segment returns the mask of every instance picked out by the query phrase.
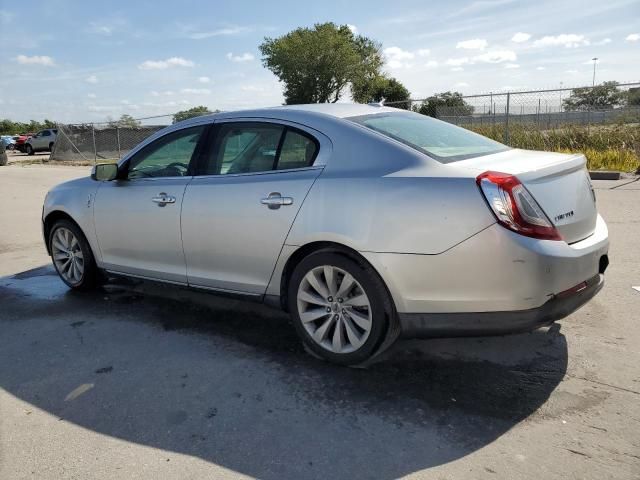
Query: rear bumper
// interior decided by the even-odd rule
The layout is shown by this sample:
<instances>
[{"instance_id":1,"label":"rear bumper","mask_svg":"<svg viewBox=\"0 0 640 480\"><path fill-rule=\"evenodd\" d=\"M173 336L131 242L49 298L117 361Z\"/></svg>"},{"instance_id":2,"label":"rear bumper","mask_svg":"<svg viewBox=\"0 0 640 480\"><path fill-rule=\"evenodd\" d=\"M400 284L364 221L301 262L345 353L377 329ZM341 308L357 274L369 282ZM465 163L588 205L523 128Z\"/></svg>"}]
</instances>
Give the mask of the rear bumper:
<instances>
[{"instance_id":1,"label":"rear bumper","mask_svg":"<svg viewBox=\"0 0 640 480\"><path fill-rule=\"evenodd\" d=\"M579 291L568 294L559 294L554 296L540 307L516 311L448 313L400 313L399 318L403 337L411 338L424 337L487 336L530 331L548 325L569 315L579 309L599 292L604 285L604 275L600 273L585 282L585 287Z\"/></svg>"}]
</instances>

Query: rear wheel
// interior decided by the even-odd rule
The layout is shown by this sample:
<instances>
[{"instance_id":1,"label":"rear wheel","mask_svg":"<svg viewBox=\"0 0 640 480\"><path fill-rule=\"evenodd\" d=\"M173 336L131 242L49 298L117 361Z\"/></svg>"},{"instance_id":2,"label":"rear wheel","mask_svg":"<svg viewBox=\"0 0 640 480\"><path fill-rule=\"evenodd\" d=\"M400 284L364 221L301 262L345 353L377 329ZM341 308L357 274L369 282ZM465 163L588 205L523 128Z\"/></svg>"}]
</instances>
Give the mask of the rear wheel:
<instances>
[{"instance_id":1,"label":"rear wheel","mask_svg":"<svg viewBox=\"0 0 640 480\"><path fill-rule=\"evenodd\" d=\"M99 274L91 249L85 237L78 227L71 221L62 219L56 222L51 230L49 237L50 250L54 266L61 279L71 288L81 290L87 290L95 287L98 282Z\"/></svg>"},{"instance_id":2,"label":"rear wheel","mask_svg":"<svg viewBox=\"0 0 640 480\"><path fill-rule=\"evenodd\" d=\"M54 142L51 142L49 145L49 151L52 152L53 152L54 144Z\"/></svg>"},{"instance_id":3,"label":"rear wheel","mask_svg":"<svg viewBox=\"0 0 640 480\"><path fill-rule=\"evenodd\" d=\"M25 148L25 152L29 155L34 155L34 151L33 147L29 144L27 144Z\"/></svg>"},{"instance_id":4,"label":"rear wheel","mask_svg":"<svg viewBox=\"0 0 640 480\"><path fill-rule=\"evenodd\" d=\"M382 281L374 270L338 253L321 251L311 254L300 262L293 271L289 284L288 295L289 308L296 331L306 346L320 357L332 362L347 365L359 364L370 358L376 351L384 339L388 328L388 319L392 312L389 296Z\"/></svg>"}]
</instances>

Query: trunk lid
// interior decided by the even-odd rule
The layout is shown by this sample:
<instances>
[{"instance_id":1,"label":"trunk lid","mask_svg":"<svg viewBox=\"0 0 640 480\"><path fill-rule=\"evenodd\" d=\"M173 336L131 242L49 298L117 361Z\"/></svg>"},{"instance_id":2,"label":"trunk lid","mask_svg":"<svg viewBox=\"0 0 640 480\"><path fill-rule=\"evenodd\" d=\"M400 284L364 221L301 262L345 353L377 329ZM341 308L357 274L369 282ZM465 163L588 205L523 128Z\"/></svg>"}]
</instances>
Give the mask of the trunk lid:
<instances>
[{"instance_id":1,"label":"trunk lid","mask_svg":"<svg viewBox=\"0 0 640 480\"><path fill-rule=\"evenodd\" d=\"M489 170L515 175L527 189L535 199L567 243L574 243L588 237L595 231L597 212L594 195L586 166L586 160L583 154L565 154L515 149L457 162L451 165L471 170L477 175Z\"/></svg>"}]
</instances>

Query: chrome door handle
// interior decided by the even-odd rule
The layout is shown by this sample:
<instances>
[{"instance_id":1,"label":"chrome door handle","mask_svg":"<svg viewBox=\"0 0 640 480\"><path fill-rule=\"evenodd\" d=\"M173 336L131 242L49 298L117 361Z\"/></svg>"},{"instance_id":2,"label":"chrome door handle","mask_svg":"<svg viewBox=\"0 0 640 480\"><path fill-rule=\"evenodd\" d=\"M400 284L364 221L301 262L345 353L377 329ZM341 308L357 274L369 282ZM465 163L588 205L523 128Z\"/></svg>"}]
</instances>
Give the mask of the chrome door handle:
<instances>
[{"instance_id":1,"label":"chrome door handle","mask_svg":"<svg viewBox=\"0 0 640 480\"><path fill-rule=\"evenodd\" d=\"M279 192L271 192L267 198L262 198L260 204L267 205L269 209L278 209L282 206L287 206L293 204L293 197L282 197Z\"/></svg>"},{"instance_id":2,"label":"chrome door handle","mask_svg":"<svg viewBox=\"0 0 640 480\"><path fill-rule=\"evenodd\" d=\"M166 193L162 192L157 196L152 198L153 202L158 204L158 206L163 207L167 204L172 204L176 202L176 198L173 196L167 195Z\"/></svg>"}]
</instances>

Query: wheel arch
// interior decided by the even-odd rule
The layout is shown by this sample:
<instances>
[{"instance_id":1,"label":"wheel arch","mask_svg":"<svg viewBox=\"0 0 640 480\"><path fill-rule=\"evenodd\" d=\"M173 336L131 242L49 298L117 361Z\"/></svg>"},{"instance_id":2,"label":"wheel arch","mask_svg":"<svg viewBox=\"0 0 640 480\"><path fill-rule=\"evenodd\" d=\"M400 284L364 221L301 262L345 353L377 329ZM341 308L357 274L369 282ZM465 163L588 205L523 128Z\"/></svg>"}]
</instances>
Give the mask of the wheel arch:
<instances>
[{"instance_id":1,"label":"wheel arch","mask_svg":"<svg viewBox=\"0 0 640 480\"><path fill-rule=\"evenodd\" d=\"M305 258L310 254L322 251L337 253L345 256L365 267L371 268L377 274L385 288L391 300L392 306L395 311L395 303L388 286L384 278L380 273L367 259L354 249L340 243L329 241L314 241L299 247L288 258L282 270L279 289L280 295L280 306L284 311L288 311L288 287L291 276L296 266Z\"/></svg>"},{"instance_id":2,"label":"wheel arch","mask_svg":"<svg viewBox=\"0 0 640 480\"><path fill-rule=\"evenodd\" d=\"M50 247L49 243L49 239L51 231L56 222L63 219L71 222L81 231L83 235L87 238L86 234L78 223L78 222L74 220L72 216L65 212L61 210L53 210L44 218L43 223L43 234L48 255L51 255Z\"/></svg>"}]
</instances>

